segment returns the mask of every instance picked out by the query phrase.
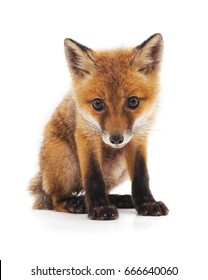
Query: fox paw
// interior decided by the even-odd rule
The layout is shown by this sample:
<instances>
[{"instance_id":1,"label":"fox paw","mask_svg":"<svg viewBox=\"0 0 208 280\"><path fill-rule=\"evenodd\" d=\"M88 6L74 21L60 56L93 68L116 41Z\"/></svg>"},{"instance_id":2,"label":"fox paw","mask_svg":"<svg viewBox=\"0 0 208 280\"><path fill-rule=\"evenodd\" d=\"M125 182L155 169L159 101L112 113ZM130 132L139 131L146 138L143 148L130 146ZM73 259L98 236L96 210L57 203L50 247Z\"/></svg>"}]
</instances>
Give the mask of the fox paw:
<instances>
[{"instance_id":1,"label":"fox paw","mask_svg":"<svg viewBox=\"0 0 208 280\"><path fill-rule=\"evenodd\" d=\"M136 209L138 213L139 214L145 216L158 216L167 215L169 211L165 204L161 201L157 202L155 201L152 201L148 202L144 202L137 206Z\"/></svg>"},{"instance_id":2,"label":"fox paw","mask_svg":"<svg viewBox=\"0 0 208 280\"><path fill-rule=\"evenodd\" d=\"M87 213L87 211L84 198L83 196L76 196L72 198L68 201L67 207L69 212L72 213L78 214Z\"/></svg>"},{"instance_id":3,"label":"fox paw","mask_svg":"<svg viewBox=\"0 0 208 280\"><path fill-rule=\"evenodd\" d=\"M107 205L109 206L100 206L94 207L90 209L89 209L88 213L88 217L93 220L113 220L117 219L119 215L116 207L112 205Z\"/></svg>"}]
</instances>

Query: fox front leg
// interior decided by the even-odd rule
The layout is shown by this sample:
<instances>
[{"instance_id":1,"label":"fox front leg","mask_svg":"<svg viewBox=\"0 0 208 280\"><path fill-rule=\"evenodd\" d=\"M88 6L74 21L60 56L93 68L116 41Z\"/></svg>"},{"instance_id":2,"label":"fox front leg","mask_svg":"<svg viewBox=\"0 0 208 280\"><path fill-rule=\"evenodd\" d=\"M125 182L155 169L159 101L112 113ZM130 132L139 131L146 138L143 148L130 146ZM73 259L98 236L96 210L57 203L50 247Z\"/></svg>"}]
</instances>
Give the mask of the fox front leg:
<instances>
[{"instance_id":1,"label":"fox front leg","mask_svg":"<svg viewBox=\"0 0 208 280\"><path fill-rule=\"evenodd\" d=\"M95 158L91 155L91 158L88 171L85 175L85 183L86 199L86 203L88 210L88 216L90 219L97 220L113 220L117 218L118 217L118 213L117 209L114 205L110 205L106 192L105 187L105 185L99 165Z\"/></svg>"},{"instance_id":2,"label":"fox front leg","mask_svg":"<svg viewBox=\"0 0 208 280\"><path fill-rule=\"evenodd\" d=\"M137 152L135 156L134 169L134 173L132 183L132 198L136 209L138 213L138 214L148 216L146 215L152 216L156 216L167 215L169 211L165 204L160 201L156 202L150 190L149 185L149 177L147 168L144 156L141 153Z\"/></svg>"},{"instance_id":3,"label":"fox front leg","mask_svg":"<svg viewBox=\"0 0 208 280\"><path fill-rule=\"evenodd\" d=\"M115 220L118 216L118 212L116 207L110 204L107 194L106 188L101 169L99 163L95 154L95 150L92 145L91 141L81 132L77 131L75 136L76 140L79 145L77 145L77 149L82 180L82 184L85 192L85 201L89 218L95 220Z\"/></svg>"}]
</instances>

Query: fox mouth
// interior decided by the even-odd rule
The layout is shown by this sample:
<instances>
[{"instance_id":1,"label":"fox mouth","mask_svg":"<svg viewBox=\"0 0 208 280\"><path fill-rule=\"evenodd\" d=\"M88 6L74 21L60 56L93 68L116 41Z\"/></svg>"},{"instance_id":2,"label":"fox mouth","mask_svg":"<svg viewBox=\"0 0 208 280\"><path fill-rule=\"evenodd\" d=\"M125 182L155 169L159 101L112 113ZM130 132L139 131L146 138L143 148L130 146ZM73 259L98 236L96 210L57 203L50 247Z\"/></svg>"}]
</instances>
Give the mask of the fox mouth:
<instances>
[{"instance_id":1,"label":"fox mouth","mask_svg":"<svg viewBox=\"0 0 208 280\"><path fill-rule=\"evenodd\" d=\"M112 147L117 149L122 148L127 145L130 141L132 137L132 133L127 132L129 133L119 134L110 134L106 132L103 132L102 135L102 139L104 143Z\"/></svg>"}]
</instances>

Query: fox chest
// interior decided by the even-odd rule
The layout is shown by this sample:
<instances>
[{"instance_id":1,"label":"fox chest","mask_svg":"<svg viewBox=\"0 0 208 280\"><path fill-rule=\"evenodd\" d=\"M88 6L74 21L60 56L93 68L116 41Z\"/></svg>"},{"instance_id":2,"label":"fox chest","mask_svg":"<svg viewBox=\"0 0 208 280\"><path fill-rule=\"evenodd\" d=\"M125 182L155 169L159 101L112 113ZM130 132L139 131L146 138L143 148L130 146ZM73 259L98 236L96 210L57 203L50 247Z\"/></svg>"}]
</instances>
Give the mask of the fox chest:
<instances>
[{"instance_id":1,"label":"fox chest","mask_svg":"<svg viewBox=\"0 0 208 280\"><path fill-rule=\"evenodd\" d=\"M123 153L111 153L113 154L106 153L104 156L102 168L102 172L105 183L107 188L110 189L114 187L119 184L126 179L127 175L127 166L125 156L124 157Z\"/></svg>"}]
</instances>

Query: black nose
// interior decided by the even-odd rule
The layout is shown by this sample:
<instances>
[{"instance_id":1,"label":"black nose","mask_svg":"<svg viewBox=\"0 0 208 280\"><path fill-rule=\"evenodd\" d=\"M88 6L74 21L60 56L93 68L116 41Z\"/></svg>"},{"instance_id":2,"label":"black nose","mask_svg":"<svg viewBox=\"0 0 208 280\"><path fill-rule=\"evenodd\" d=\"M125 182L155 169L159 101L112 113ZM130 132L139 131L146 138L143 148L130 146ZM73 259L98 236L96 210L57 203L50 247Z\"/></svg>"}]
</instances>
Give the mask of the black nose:
<instances>
[{"instance_id":1,"label":"black nose","mask_svg":"<svg viewBox=\"0 0 208 280\"><path fill-rule=\"evenodd\" d=\"M112 144L120 144L124 141L124 137L122 135L116 134L115 135L111 135L109 139Z\"/></svg>"}]
</instances>

